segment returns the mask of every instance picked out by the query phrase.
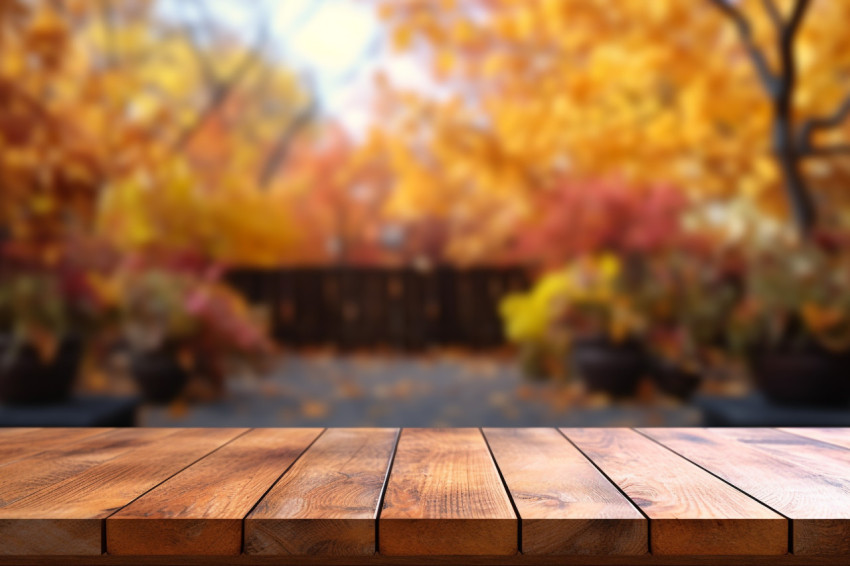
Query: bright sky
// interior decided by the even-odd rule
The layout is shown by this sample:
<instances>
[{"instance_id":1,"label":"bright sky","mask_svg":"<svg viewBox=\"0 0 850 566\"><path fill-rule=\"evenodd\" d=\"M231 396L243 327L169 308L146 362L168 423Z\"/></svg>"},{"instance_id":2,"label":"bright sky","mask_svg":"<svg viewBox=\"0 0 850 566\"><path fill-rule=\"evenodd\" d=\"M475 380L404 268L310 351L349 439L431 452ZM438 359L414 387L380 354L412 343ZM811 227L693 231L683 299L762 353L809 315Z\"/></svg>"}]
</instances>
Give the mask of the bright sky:
<instances>
[{"instance_id":1,"label":"bright sky","mask_svg":"<svg viewBox=\"0 0 850 566\"><path fill-rule=\"evenodd\" d=\"M325 112L338 118L354 133L363 130L369 121L368 113L356 99L357 92L364 92L378 68L382 69L394 83L408 87L419 88L427 85L427 75L408 59L389 54L374 3L367 0L160 0L160 11L165 17L178 21L196 21L201 13L197 8L197 2L203 2L216 25L232 30L250 42L256 35L260 17L266 15L271 18L271 50L295 69L310 76L318 91Z\"/></svg>"}]
</instances>

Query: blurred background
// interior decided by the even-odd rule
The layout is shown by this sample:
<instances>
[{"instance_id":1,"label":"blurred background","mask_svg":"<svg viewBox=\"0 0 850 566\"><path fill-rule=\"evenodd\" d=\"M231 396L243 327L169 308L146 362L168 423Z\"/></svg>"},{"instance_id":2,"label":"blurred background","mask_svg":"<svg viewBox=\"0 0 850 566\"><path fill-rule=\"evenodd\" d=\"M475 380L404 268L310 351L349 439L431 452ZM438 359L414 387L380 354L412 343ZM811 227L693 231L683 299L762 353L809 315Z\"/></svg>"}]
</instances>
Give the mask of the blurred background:
<instances>
[{"instance_id":1,"label":"blurred background","mask_svg":"<svg viewBox=\"0 0 850 566\"><path fill-rule=\"evenodd\" d=\"M0 4L0 426L697 426L850 426L850 34L850 3L819 0L494 1L490 0L3 0Z\"/></svg>"}]
</instances>

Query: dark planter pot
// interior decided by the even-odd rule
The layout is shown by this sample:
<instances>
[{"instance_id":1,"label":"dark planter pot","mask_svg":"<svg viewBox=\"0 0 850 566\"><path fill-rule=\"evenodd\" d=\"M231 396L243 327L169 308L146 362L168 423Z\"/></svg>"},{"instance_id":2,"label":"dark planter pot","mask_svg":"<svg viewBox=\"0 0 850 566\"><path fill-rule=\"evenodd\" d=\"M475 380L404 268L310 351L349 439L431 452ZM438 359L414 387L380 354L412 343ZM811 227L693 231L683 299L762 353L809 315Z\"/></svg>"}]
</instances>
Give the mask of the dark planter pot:
<instances>
[{"instance_id":1,"label":"dark planter pot","mask_svg":"<svg viewBox=\"0 0 850 566\"><path fill-rule=\"evenodd\" d=\"M654 360L652 366L652 378L660 390L667 394L684 401L689 400L700 386L702 382L702 378L699 374L689 371L663 360Z\"/></svg>"},{"instance_id":2,"label":"dark planter pot","mask_svg":"<svg viewBox=\"0 0 850 566\"><path fill-rule=\"evenodd\" d=\"M811 346L798 351L764 350L751 355L750 364L755 384L767 399L778 404L802 406L847 406L850 400L850 354L837 354Z\"/></svg>"},{"instance_id":3,"label":"dark planter pot","mask_svg":"<svg viewBox=\"0 0 850 566\"><path fill-rule=\"evenodd\" d=\"M572 356L575 367L584 380L588 390L604 392L616 397L628 397L634 395L639 381L647 369L647 356L641 344L635 341L627 341L616 343L604 338L585 338L573 341Z\"/></svg>"},{"instance_id":4,"label":"dark planter pot","mask_svg":"<svg viewBox=\"0 0 850 566\"><path fill-rule=\"evenodd\" d=\"M180 363L176 353L172 349L164 348L146 352L135 352L131 354L130 370L144 399L149 402L160 404L172 401L182 392L188 382L188 373Z\"/></svg>"},{"instance_id":5,"label":"dark planter pot","mask_svg":"<svg viewBox=\"0 0 850 566\"><path fill-rule=\"evenodd\" d=\"M0 339L0 402L7 404L32 405L57 403L67 400L70 396L83 354L83 343L78 337L67 337L61 340L53 358L45 362L41 360L36 348L31 343L14 344L11 336L3 335Z\"/></svg>"}]
</instances>

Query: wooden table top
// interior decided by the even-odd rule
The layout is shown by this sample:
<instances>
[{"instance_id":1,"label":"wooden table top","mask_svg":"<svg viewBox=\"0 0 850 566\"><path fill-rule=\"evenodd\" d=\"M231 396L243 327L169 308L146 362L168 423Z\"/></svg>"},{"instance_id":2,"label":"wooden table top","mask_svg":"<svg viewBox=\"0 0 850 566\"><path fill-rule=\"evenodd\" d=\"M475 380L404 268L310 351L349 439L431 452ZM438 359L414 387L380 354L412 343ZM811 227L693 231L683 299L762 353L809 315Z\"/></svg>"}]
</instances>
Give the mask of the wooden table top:
<instances>
[{"instance_id":1,"label":"wooden table top","mask_svg":"<svg viewBox=\"0 0 850 566\"><path fill-rule=\"evenodd\" d=\"M0 428L0 563L113 564L443 564L457 562L476 564L843 564L850 563L850 429L365 429L86 429Z\"/></svg>"}]
</instances>

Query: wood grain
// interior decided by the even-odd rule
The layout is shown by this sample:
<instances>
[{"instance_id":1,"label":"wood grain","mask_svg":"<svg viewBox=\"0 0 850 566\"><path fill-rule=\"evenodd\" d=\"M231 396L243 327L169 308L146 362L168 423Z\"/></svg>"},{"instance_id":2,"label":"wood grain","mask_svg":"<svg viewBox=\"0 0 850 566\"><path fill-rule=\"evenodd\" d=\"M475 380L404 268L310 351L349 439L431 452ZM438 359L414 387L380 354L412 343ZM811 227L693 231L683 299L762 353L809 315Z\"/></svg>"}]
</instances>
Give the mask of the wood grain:
<instances>
[{"instance_id":1,"label":"wood grain","mask_svg":"<svg viewBox=\"0 0 850 566\"><path fill-rule=\"evenodd\" d=\"M552 554L638 555L648 553L648 523L644 516L573 446L556 429L514 429L486 428L484 433L521 518L522 552L529 555Z\"/></svg>"},{"instance_id":2,"label":"wood grain","mask_svg":"<svg viewBox=\"0 0 850 566\"><path fill-rule=\"evenodd\" d=\"M108 432L111 429L99 428L12 428L10 429L0 429L0 466L4 466L10 463L36 454L43 451L61 446L69 446L80 440Z\"/></svg>"},{"instance_id":3,"label":"wood grain","mask_svg":"<svg viewBox=\"0 0 850 566\"><path fill-rule=\"evenodd\" d=\"M802 557L789 554L776 556L663 556L648 554L639 556L541 555L526 555L519 553L514 555L492 556L434 556L400 557L379 555L342 557L286 555L276 556L242 555L238 557L224 556L122 556L103 555L97 557L75 556L38 556L0 557L0 566L224 566L465 566L847 566L847 558L840 556L816 556Z\"/></svg>"},{"instance_id":4,"label":"wood grain","mask_svg":"<svg viewBox=\"0 0 850 566\"><path fill-rule=\"evenodd\" d=\"M552 429L488 429L484 432L499 468L495 464L480 430L403 430L378 519L377 542L382 554L374 554L376 508L392 451L395 430L329 429L280 477L288 465L269 438L302 430L260 431L207 429L0 429L0 564L267 564L544 564L651 565L740 563L764 566L847 563L850 550L850 448L842 446L850 435L847 429L563 429L582 452ZM652 554L636 554L641 536L628 529L648 521ZM289 530L251 529L254 520L290 523ZM637 512L607 478L610 478L651 520L619 515ZM500 469L523 520L518 523L498 473ZM113 546L131 555L97 555ZM526 554L516 554L518 527ZM245 554L237 555L244 524ZM779 555L788 548L789 523L793 554Z\"/></svg>"},{"instance_id":5,"label":"wood grain","mask_svg":"<svg viewBox=\"0 0 850 566\"><path fill-rule=\"evenodd\" d=\"M788 553L788 527L786 519L688 461L636 432L628 429L562 429L565 434L650 518L650 550L655 555L775 555Z\"/></svg>"},{"instance_id":6,"label":"wood grain","mask_svg":"<svg viewBox=\"0 0 850 566\"><path fill-rule=\"evenodd\" d=\"M842 428L780 428L781 431L823 442L850 449L850 429Z\"/></svg>"},{"instance_id":7,"label":"wood grain","mask_svg":"<svg viewBox=\"0 0 850 566\"><path fill-rule=\"evenodd\" d=\"M400 436L392 471L388 480L383 508L379 518L379 552L390 556L431 555L511 555L518 551L518 526L516 517L481 432L477 429L404 429Z\"/></svg>"},{"instance_id":8,"label":"wood grain","mask_svg":"<svg viewBox=\"0 0 850 566\"><path fill-rule=\"evenodd\" d=\"M129 448L94 465L89 461L87 466L74 475L0 507L0 555L99 555L102 551L103 519L203 456L243 433L245 429L128 429L114 434L125 433L124 446ZM88 442L76 443L77 451L93 459L103 450L110 451L108 442L101 438L91 439L94 446L80 447ZM41 466L48 469L55 464L40 459ZM134 439L149 438L147 443L133 442ZM46 452L27 460L37 460ZM150 436L164 434L153 441ZM3 468L4 474L13 464ZM38 473L33 467L28 473ZM95 440L102 441L100 449Z\"/></svg>"},{"instance_id":9,"label":"wood grain","mask_svg":"<svg viewBox=\"0 0 850 566\"><path fill-rule=\"evenodd\" d=\"M26 458L16 460L0 468L0 508L32 495L40 490L79 474L90 468L137 448L144 446L168 436L174 432L167 429L114 429L100 435L39 452Z\"/></svg>"},{"instance_id":10,"label":"wood grain","mask_svg":"<svg viewBox=\"0 0 850 566\"><path fill-rule=\"evenodd\" d=\"M42 430L42 427L0 427L0 440L4 437L10 437L19 434L32 432L38 430Z\"/></svg>"},{"instance_id":11,"label":"wood grain","mask_svg":"<svg viewBox=\"0 0 850 566\"><path fill-rule=\"evenodd\" d=\"M799 555L850 554L850 450L779 431L766 429L648 429L643 432L768 505L792 520L792 553Z\"/></svg>"},{"instance_id":12,"label":"wood grain","mask_svg":"<svg viewBox=\"0 0 850 566\"><path fill-rule=\"evenodd\" d=\"M305 429L255 429L243 435L161 484L106 520L107 552L116 555L239 555L242 548L242 520L259 500L322 431L318 428Z\"/></svg>"},{"instance_id":13,"label":"wood grain","mask_svg":"<svg viewBox=\"0 0 850 566\"><path fill-rule=\"evenodd\" d=\"M330 429L304 454L262 500L245 520L245 554L280 555L345 556L373 555L376 551L375 538L378 505L398 433L398 429Z\"/></svg>"}]
</instances>

